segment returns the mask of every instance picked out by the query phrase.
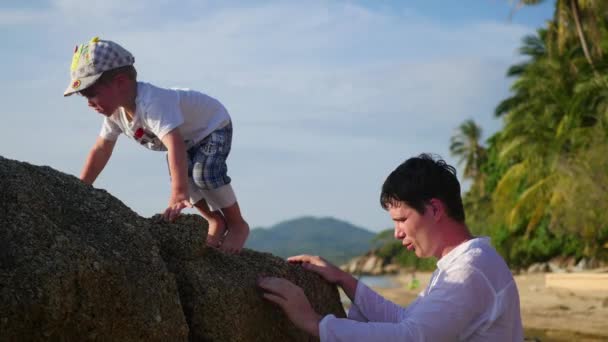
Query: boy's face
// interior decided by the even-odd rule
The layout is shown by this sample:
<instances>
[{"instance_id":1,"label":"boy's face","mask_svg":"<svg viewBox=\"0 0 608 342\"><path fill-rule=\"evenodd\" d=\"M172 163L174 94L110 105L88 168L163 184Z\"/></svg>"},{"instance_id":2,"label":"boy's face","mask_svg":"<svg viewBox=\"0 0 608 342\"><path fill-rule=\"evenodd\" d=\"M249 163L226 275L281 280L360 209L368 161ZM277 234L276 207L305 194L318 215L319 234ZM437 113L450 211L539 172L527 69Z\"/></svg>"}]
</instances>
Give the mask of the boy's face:
<instances>
[{"instance_id":1,"label":"boy's face","mask_svg":"<svg viewBox=\"0 0 608 342\"><path fill-rule=\"evenodd\" d=\"M431 204L426 205L424 214L421 214L413 208L402 202L399 202L394 205L390 205L388 209L390 215L394 223L394 232L395 238L402 241L402 245L409 250L414 251L417 257L422 258L434 256L437 252L437 238L435 219L434 221L435 211Z\"/></svg>"},{"instance_id":2,"label":"boy's face","mask_svg":"<svg viewBox=\"0 0 608 342\"><path fill-rule=\"evenodd\" d=\"M116 84L113 79L107 82L99 82L79 92L83 96L88 100L88 106L92 108L99 113L105 116L109 116L116 111L116 109L120 106L119 101Z\"/></svg>"}]
</instances>

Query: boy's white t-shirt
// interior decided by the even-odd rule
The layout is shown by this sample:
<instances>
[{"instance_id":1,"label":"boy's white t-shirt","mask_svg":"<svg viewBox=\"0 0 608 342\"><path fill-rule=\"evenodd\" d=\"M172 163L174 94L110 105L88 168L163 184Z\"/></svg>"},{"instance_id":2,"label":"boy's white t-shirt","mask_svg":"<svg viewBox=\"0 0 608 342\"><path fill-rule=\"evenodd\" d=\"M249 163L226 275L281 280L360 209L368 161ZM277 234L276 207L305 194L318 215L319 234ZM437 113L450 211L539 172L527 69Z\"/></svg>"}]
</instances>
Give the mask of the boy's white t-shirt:
<instances>
[{"instance_id":1,"label":"boy's white t-shirt","mask_svg":"<svg viewBox=\"0 0 608 342\"><path fill-rule=\"evenodd\" d=\"M101 129L100 136L107 140L115 141L121 133L135 140L148 149L159 151L167 151L161 140L166 134L178 127L188 149L217 129L227 125L230 121L230 117L226 109L218 100L200 92L187 89L162 88L143 82L137 82L136 112L132 122L128 121L124 110L121 106L110 116L105 118Z\"/></svg>"}]
</instances>

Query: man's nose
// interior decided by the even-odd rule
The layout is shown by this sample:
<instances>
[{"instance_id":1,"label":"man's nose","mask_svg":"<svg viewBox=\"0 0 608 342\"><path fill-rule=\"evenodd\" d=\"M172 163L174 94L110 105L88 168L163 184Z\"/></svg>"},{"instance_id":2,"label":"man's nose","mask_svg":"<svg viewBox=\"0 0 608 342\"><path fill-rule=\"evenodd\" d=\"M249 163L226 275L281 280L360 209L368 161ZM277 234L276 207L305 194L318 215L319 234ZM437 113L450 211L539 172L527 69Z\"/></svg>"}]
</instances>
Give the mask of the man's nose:
<instances>
[{"instance_id":1,"label":"man's nose","mask_svg":"<svg viewBox=\"0 0 608 342\"><path fill-rule=\"evenodd\" d=\"M394 233L394 237L399 240L403 239L405 237L405 233L401 231L396 227Z\"/></svg>"}]
</instances>

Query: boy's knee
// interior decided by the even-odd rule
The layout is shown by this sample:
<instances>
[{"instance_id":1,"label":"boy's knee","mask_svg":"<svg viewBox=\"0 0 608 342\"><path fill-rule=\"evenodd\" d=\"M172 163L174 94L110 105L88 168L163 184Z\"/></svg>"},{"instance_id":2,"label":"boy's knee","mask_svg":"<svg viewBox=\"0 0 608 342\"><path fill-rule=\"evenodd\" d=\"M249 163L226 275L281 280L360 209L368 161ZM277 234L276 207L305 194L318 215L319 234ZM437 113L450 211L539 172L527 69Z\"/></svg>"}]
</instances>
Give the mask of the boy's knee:
<instances>
[{"instance_id":1,"label":"boy's knee","mask_svg":"<svg viewBox=\"0 0 608 342\"><path fill-rule=\"evenodd\" d=\"M221 209L226 208L236 203L236 197L232 188L231 184L227 184L220 187L209 190L203 190L205 198L210 205L215 209Z\"/></svg>"}]
</instances>

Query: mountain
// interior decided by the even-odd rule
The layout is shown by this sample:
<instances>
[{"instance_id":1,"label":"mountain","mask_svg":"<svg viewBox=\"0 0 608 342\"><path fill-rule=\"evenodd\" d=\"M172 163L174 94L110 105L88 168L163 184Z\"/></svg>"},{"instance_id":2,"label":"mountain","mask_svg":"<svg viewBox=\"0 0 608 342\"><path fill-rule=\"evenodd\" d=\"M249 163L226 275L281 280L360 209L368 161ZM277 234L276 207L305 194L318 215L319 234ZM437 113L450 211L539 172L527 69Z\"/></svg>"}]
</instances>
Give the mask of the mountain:
<instances>
[{"instance_id":1,"label":"mountain","mask_svg":"<svg viewBox=\"0 0 608 342\"><path fill-rule=\"evenodd\" d=\"M363 228L355 226L347 222L328 217L324 218L302 217L279 223L269 228L260 228L252 229L245 247L260 251L269 252L281 257L285 257L302 254L320 255L333 263L340 265L370 249L371 241L375 234Z\"/></svg>"}]
</instances>

